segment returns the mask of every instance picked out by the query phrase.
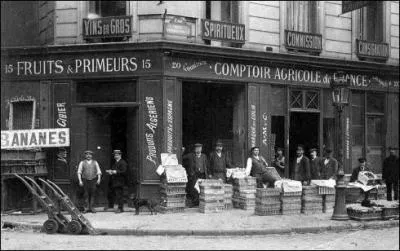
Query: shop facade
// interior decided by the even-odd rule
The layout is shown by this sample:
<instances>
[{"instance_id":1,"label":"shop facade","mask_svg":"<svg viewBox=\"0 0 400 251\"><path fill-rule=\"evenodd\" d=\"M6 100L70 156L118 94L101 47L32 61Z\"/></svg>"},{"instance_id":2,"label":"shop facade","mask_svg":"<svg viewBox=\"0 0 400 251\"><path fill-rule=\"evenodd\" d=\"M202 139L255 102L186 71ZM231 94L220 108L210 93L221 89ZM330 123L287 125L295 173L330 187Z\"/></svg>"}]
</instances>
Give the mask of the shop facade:
<instances>
[{"instance_id":1,"label":"shop facade","mask_svg":"<svg viewBox=\"0 0 400 251\"><path fill-rule=\"evenodd\" d=\"M366 156L374 172L381 173L381 164L389 146L398 147L399 89L399 72L397 67L378 63L352 62L336 59L328 59L315 56L269 53L231 48L222 48L174 42L149 42L136 44L120 43L78 45L23 49L2 49L2 116L2 152L19 144L26 144L30 147L40 147L39 142L23 142L18 137L7 141L3 136L3 131L21 129L14 122L25 118L17 118L17 110L33 110L28 115L32 124L30 129L69 128L69 146L65 146L68 167L58 168L59 148L45 148L48 178L53 180L74 197L74 186L75 168L81 159L84 149L92 150L103 171L112 165L112 149L121 149L129 165L132 191L141 197L158 197L159 177L155 171L160 163L160 153L175 153L181 161L184 147L188 152L196 141L204 144L204 152L208 155L217 139L222 141L235 166L244 167L248 152L252 146L259 146L262 154L270 164L277 146L284 148L285 156L289 156L286 166L285 177L291 177L291 163L297 143L305 145L306 150L316 147L321 154L324 148L332 148L337 155L334 142L336 123L329 81L336 77L339 71L343 71L350 84L351 93L350 104L343 112L345 174L350 174L360 156ZM99 190L98 203L105 203L107 182L104 178Z\"/></svg>"}]
</instances>

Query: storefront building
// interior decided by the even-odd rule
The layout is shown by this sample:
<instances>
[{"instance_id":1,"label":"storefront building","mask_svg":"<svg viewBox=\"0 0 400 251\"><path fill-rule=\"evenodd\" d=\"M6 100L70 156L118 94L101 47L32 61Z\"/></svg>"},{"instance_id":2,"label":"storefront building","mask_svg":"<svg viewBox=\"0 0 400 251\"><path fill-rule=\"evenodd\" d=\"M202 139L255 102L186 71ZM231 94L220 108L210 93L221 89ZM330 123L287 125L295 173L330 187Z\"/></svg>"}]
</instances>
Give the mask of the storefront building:
<instances>
[{"instance_id":1,"label":"storefront building","mask_svg":"<svg viewBox=\"0 0 400 251\"><path fill-rule=\"evenodd\" d=\"M217 139L222 141L235 166L244 167L249 149L254 146L260 146L262 155L271 163L276 147L284 147L287 158L285 176L290 177L296 144L303 144L307 150L316 147L320 153L327 147L338 153L334 143L336 123L329 81L343 72L351 87L350 105L343 112L345 174L350 174L360 156L366 156L374 172L381 173L383 159L389 146L398 147L399 86L398 53L398 19L385 24L397 30L397 47L391 43L376 43L355 39L350 44L348 54L339 52L344 48L330 50L329 35L319 31L325 26L335 32L341 30L330 28L338 24L318 23L316 30L305 31L278 24L278 32L265 32L278 38L278 45L265 41L263 45L257 41L265 37L257 26L270 19L254 21L259 7L269 11L275 7L278 12L295 7L288 2L283 6L278 2L229 2L230 14L239 16L237 21L226 21L223 10L216 19L214 3L208 1L192 3L191 15L179 15L179 8L168 2L168 14L158 15L160 7L154 3L150 7L142 2L127 2L128 10L118 18L105 17L92 19L82 18L87 11L79 10L81 2L67 1L79 15L77 37L53 35L53 39L60 42L45 46L2 48L1 103L2 153L14 149L24 151L21 146L45 149L46 155L47 176L73 196L75 169L81 159L84 150L90 149L104 171L112 165L112 149L121 149L129 165L133 192L142 197L158 197L159 177L155 171L160 163L160 153L175 153L181 161L183 147L190 152L192 144L199 142L204 144L204 152L208 155ZM52 129L54 133L31 135L13 130ZM60 148L66 149L67 166L61 166L56 163L60 156ZM107 183L102 181L97 203L104 203ZM338 7L326 1L321 3L328 13ZM55 12L60 19L63 4L56 0ZM391 13L397 3L388 2L383 5ZM241 13L234 12L235 4L239 4ZM140 13L144 10L154 9L154 13ZM75 45L65 39L75 39ZM274 26L272 21L264 27ZM205 15L197 14L205 9Z\"/></svg>"}]
</instances>

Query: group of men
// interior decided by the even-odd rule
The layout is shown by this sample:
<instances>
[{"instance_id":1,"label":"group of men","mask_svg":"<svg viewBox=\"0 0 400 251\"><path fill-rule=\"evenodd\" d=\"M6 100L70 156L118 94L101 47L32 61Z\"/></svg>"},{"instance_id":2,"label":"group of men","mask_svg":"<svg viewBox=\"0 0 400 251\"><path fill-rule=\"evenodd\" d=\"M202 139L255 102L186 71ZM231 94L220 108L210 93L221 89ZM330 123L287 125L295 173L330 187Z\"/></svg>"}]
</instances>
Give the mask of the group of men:
<instances>
[{"instance_id":1,"label":"group of men","mask_svg":"<svg viewBox=\"0 0 400 251\"><path fill-rule=\"evenodd\" d=\"M78 164L77 174L79 186L77 190L77 196L79 200L87 200L87 209L85 210L85 203L80 202L78 205L78 209L83 212L97 213L94 207L94 203L97 186L100 185L102 174L100 167L97 161L93 159L93 152L89 150L84 152L85 159ZM115 161L110 169L105 170L109 176L107 193L108 205L103 209L105 210L113 208L116 201L118 208L115 212L119 213L123 212L123 188L126 183L127 177L126 175L128 167L126 161L122 159L122 154L120 150L114 150L113 153Z\"/></svg>"}]
</instances>

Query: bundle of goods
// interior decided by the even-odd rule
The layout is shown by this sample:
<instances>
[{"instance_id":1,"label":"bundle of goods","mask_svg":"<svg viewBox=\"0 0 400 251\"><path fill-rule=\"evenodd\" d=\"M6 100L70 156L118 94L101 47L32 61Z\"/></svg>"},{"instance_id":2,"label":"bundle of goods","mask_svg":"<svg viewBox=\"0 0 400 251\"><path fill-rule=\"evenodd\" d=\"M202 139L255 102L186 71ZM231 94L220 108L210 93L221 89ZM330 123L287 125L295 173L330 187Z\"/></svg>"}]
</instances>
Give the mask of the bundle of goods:
<instances>
[{"instance_id":1,"label":"bundle of goods","mask_svg":"<svg viewBox=\"0 0 400 251\"><path fill-rule=\"evenodd\" d=\"M369 186L376 185L377 183L380 179L373 173L369 171L360 171L358 175L357 181L364 185Z\"/></svg>"},{"instance_id":2,"label":"bundle of goods","mask_svg":"<svg viewBox=\"0 0 400 251\"><path fill-rule=\"evenodd\" d=\"M225 209L229 210L233 208L232 201L233 192L233 188L232 185L228 184L224 184L224 205Z\"/></svg>"},{"instance_id":3,"label":"bundle of goods","mask_svg":"<svg viewBox=\"0 0 400 251\"><path fill-rule=\"evenodd\" d=\"M176 155L166 154L162 154L162 165L158 168L162 170L161 175L160 192L161 196L160 211L161 213L178 212L183 212L186 205L186 188L187 178L186 171L181 165L177 164Z\"/></svg>"},{"instance_id":4,"label":"bundle of goods","mask_svg":"<svg viewBox=\"0 0 400 251\"><path fill-rule=\"evenodd\" d=\"M302 207L301 209L302 213L309 214L318 213L322 212L323 206L323 200L322 195L319 194L319 191L318 186L312 185L308 186L303 186L302 189Z\"/></svg>"},{"instance_id":5,"label":"bundle of goods","mask_svg":"<svg viewBox=\"0 0 400 251\"><path fill-rule=\"evenodd\" d=\"M205 213L215 212L219 212L223 211L225 207L224 204L224 194L225 194L223 181L219 180L210 179L207 179L199 181L200 192L199 199L200 202L199 205L200 212Z\"/></svg>"},{"instance_id":6,"label":"bundle of goods","mask_svg":"<svg viewBox=\"0 0 400 251\"><path fill-rule=\"evenodd\" d=\"M245 177L243 178L235 178L233 181L233 195L232 199L233 205L234 208L238 208L246 210L254 210L255 208L255 204L256 182L256 178L252 177Z\"/></svg>"},{"instance_id":7,"label":"bundle of goods","mask_svg":"<svg viewBox=\"0 0 400 251\"><path fill-rule=\"evenodd\" d=\"M399 218L399 202L397 201L378 200L377 200L371 200L371 204L375 206L383 208L382 209L382 218L384 219Z\"/></svg>"},{"instance_id":8,"label":"bundle of goods","mask_svg":"<svg viewBox=\"0 0 400 251\"><path fill-rule=\"evenodd\" d=\"M354 204L350 204L346 205L347 211L348 214L350 218L357 220L374 220L381 219L382 217L382 208L380 207L375 206L369 207L365 207L361 205L358 203Z\"/></svg>"},{"instance_id":9,"label":"bundle of goods","mask_svg":"<svg viewBox=\"0 0 400 251\"><path fill-rule=\"evenodd\" d=\"M279 181L275 183L275 187L282 187L281 199L282 205L282 214L298 214L301 212L302 200L301 202L302 192L302 185L300 181L297 181L285 179L283 180L279 180Z\"/></svg>"},{"instance_id":10,"label":"bundle of goods","mask_svg":"<svg viewBox=\"0 0 400 251\"><path fill-rule=\"evenodd\" d=\"M280 188L257 188L256 191L256 199L255 214L260 216L273 215L281 214L281 202L280 198L281 190Z\"/></svg>"}]
</instances>

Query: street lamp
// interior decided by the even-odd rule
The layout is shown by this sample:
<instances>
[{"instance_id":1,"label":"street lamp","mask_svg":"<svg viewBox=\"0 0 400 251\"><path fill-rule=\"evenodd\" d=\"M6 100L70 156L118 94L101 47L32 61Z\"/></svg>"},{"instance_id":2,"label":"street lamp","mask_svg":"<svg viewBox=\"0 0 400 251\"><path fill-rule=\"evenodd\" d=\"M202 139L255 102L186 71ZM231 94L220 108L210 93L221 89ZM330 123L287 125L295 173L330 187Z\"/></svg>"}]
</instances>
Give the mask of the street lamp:
<instances>
[{"instance_id":1,"label":"street lamp","mask_svg":"<svg viewBox=\"0 0 400 251\"><path fill-rule=\"evenodd\" d=\"M338 115L336 120L337 126L337 131L335 139L336 143L336 149L338 149L338 171L336 184L335 189L336 190L335 203L334 211L332 217L333 220L347 220L349 219L346 208L345 202L346 190L346 186L344 180L344 156L343 152L344 146L343 146L342 115L343 110L346 105L348 105L349 93L349 81L346 77L345 72L336 72L330 82L330 86L332 90L333 105L336 109Z\"/></svg>"}]
</instances>

